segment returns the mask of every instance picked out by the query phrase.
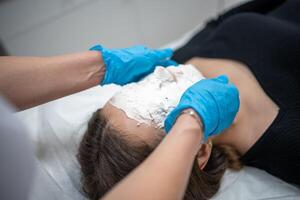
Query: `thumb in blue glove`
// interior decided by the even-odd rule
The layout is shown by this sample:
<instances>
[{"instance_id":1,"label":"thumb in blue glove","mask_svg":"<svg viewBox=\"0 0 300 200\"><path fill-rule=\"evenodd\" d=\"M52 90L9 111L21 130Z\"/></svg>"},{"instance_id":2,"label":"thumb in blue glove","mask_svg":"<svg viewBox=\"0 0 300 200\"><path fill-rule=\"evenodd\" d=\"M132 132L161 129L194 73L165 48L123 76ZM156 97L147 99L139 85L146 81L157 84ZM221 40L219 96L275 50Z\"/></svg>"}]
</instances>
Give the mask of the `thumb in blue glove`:
<instances>
[{"instance_id":1,"label":"thumb in blue glove","mask_svg":"<svg viewBox=\"0 0 300 200\"><path fill-rule=\"evenodd\" d=\"M137 46L133 46L128 48L118 49L111 49L105 48L101 45L97 45L89 49L100 51L105 64L106 70L105 76L101 83L103 85L113 83L121 85L124 85L128 83L137 81L150 73L154 71L155 67L159 65L166 67L172 65L177 65L177 63L170 59L173 54L173 50L171 49L153 50L141 45Z\"/></svg>"},{"instance_id":2,"label":"thumb in blue glove","mask_svg":"<svg viewBox=\"0 0 300 200\"><path fill-rule=\"evenodd\" d=\"M196 83L186 90L182 96L179 103L175 109L168 115L165 121L165 128L166 132L169 132L175 122L177 118L183 110L190 108L196 111L201 119L204 126L204 133L205 139L212 135L218 134L219 133L231 125L238 111L239 107L239 93L237 89L234 85L229 83L228 77L224 75L215 78L202 80Z\"/></svg>"}]
</instances>

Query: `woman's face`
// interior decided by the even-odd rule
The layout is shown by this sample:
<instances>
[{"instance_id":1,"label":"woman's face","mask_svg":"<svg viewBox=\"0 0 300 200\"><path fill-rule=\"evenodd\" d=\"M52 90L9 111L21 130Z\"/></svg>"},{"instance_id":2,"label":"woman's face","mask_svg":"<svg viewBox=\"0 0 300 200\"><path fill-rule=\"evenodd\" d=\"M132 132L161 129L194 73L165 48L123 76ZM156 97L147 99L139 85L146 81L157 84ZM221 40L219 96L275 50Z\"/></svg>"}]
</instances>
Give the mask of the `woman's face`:
<instances>
[{"instance_id":1,"label":"woman's face","mask_svg":"<svg viewBox=\"0 0 300 200\"><path fill-rule=\"evenodd\" d=\"M125 86L109 101L110 104L124 112L128 118L135 120L137 124L145 124L156 128L163 129L164 127L164 121L166 117L177 105L184 91L194 83L204 78L201 73L196 70L192 65L181 65L177 67L170 67L166 68L162 67L157 67L154 72L142 80L136 83L132 83Z\"/></svg>"},{"instance_id":2,"label":"woman's face","mask_svg":"<svg viewBox=\"0 0 300 200\"><path fill-rule=\"evenodd\" d=\"M102 109L102 113L108 121L108 123L120 133L130 137L133 139L142 140L150 145L158 138L162 138L165 134L163 127L165 118L168 114L178 103L183 92L194 83L204 78L193 66L189 65L185 66L181 65L182 66L165 68L159 67L150 75L141 81L137 83L130 84L123 87L120 92L115 95ZM209 157L211 149L211 146L204 144L201 150L201 154L198 158L200 168L204 167Z\"/></svg>"},{"instance_id":3,"label":"woman's face","mask_svg":"<svg viewBox=\"0 0 300 200\"><path fill-rule=\"evenodd\" d=\"M134 135L146 141L152 141L157 134L165 134L164 129L164 121L169 112L177 106L181 96L186 89L194 83L204 78L200 72L195 69L192 65L178 65L180 66L167 68L161 67L157 67L154 72L142 80L136 83L132 83L125 86L115 95L111 99L103 108L102 111L109 123L118 130L129 135Z\"/></svg>"},{"instance_id":4,"label":"woman's face","mask_svg":"<svg viewBox=\"0 0 300 200\"><path fill-rule=\"evenodd\" d=\"M132 136L133 139L136 138L141 140L147 143L151 144L151 142L155 140L155 139L158 135L162 136L165 134L163 130L162 129L158 129L153 126L144 123L140 123L140 124L135 120L128 117L122 110L117 108L108 102L102 109L102 113L108 121L109 124L114 128L121 134L126 134L126 136Z\"/></svg>"},{"instance_id":5,"label":"woman's face","mask_svg":"<svg viewBox=\"0 0 300 200\"><path fill-rule=\"evenodd\" d=\"M163 132L165 118L177 105L183 92L190 86L196 82L204 78L200 72L195 69L192 65L181 65L166 68L162 67L157 67L154 72L139 82L126 85L115 95L111 98L109 102L104 106L103 111L111 125L118 127L118 130L128 133L135 133L141 137L145 136L150 137L154 134L146 134L152 132Z\"/></svg>"}]
</instances>

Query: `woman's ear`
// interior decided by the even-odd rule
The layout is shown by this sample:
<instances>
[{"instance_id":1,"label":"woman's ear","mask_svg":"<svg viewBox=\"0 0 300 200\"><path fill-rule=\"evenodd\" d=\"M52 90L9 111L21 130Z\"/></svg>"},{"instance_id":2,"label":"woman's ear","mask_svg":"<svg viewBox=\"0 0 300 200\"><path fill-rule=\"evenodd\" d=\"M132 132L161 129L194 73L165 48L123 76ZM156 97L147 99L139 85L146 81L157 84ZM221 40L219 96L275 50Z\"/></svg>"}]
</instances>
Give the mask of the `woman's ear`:
<instances>
[{"instance_id":1,"label":"woman's ear","mask_svg":"<svg viewBox=\"0 0 300 200\"><path fill-rule=\"evenodd\" d=\"M197 154L197 161L200 169L203 170L207 163L210 157L212 149L212 143L211 141L207 141L209 142L204 144L200 147L200 149Z\"/></svg>"}]
</instances>

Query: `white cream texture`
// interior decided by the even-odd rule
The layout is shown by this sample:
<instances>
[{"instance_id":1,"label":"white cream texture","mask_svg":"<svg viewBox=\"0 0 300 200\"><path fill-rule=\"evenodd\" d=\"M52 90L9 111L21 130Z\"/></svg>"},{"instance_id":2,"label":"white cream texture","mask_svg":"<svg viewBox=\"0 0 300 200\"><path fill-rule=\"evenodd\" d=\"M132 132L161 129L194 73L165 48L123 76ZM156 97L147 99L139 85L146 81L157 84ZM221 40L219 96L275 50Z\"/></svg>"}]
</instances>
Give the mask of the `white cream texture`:
<instances>
[{"instance_id":1,"label":"white cream texture","mask_svg":"<svg viewBox=\"0 0 300 200\"><path fill-rule=\"evenodd\" d=\"M135 120L139 123L144 123L149 125L153 125L157 128L164 128L164 121L166 117L177 105L182 95L187 88L196 82L204 78L202 74L191 65L180 65L178 66L173 66L166 68L157 66L154 72L138 82L125 85L110 101L112 105L124 111L128 117Z\"/></svg>"}]
</instances>

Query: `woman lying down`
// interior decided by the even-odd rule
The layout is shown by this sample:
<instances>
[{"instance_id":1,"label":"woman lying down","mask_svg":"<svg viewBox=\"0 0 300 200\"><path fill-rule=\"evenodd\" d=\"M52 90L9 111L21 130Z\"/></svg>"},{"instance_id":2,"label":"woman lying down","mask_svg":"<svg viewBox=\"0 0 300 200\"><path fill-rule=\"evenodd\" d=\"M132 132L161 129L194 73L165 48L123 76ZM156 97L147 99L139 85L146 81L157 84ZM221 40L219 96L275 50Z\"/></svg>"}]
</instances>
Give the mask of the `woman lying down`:
<instances>
[{"instance_id":1,"label":"woman lying down","mask_svg":"<svg viewBox=\"0 0 300 200\"><path fill-rule=\"evenodd\" d=\"M230 82L234 83L239 90L240 98L240 107L233 124L220 134L209 138L202 146L195 159L193 168L185 195L185 199L209 199L218 191L223 174L227 168L240 169L242 164L257 167L292 184L300 185L300 95L300 70L299 66L300 60L300 26L299 1L268 0L262 1L258 0L250 2L233 9L222 15L216 20L210 21L205 28L196 35L184 46L175 53L173 58L179 63L193 64L166 68L159 67L151 74L139 82L127 85L108 102L103 108L96 111L89 122L87 131L83 137L79 151L79 161L82 169L83 187L90 199L99 199L110 189L145 159L166 135L163 122L166 116L177 104L183 92L194 83L204 78L210 78L225 74L229 77Z\"/></svg>"},{"instance_id":2,"label":"woman lying down","mask_svg":"<svg viewBox=\"0 0 300 200\"><path fill-rule=\"evenodd\" d=\"M104 107L95 112L89 122L88 129L83 138L79 151L79 160L82 168L84 189L91 199L98 199L102 196L118 182L145 159L156 147L166 134L164 130L164 122L166 117L177 105L184 91L193 84L205 78L193 65L180 65L166 68L162 67L157 67L153 73L149 75L139 82L126 85L106 103ZM241 169L241 164L238 159L238 155L235 149L229 146L221 145L225 143L221 136L216 136L213 140L209 139L201 148L195 161L191 177L190 183L187 190L186 199L207 199L216 193L220 185L220 181L227 167L235 169Z\"/></svg>"}]
</instances>

